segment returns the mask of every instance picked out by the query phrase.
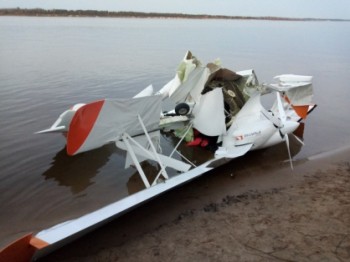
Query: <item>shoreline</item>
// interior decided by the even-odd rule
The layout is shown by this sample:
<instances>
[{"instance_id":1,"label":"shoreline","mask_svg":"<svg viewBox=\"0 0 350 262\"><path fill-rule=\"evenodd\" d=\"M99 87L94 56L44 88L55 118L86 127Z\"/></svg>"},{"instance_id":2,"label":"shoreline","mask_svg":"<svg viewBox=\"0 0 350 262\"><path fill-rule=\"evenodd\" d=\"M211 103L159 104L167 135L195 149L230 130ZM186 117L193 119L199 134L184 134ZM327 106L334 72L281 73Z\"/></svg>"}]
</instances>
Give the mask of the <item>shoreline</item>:
<instances>
[{"instance_id":1,"label":"shoreline","mask_svg":"<svg viewBox=\"0 0 350 262\"><path fill-rule=\"evenodd\" d=\"M262 16L233 16L217 15L195 14L169 13L159 13L153 12L147 13L143 12L121 11L109 11L87 10L66 10L54 9L50 10L42 9L38 9L3 8L5 9L0 9L0 16L16 16L39 17L87 17L110 18L131 18L154 19L194 19L198 20L202 19L219 20L255 20L278 21L289 21L312 22L349 22L350 19L315 18L300 18L284 17Z\"/></svg>"},{"instance_id":2,"label":"shoreline","mask_svg":"<svg viewBox=\"0 0 350 262\"><path fill-rule=\"evenodd\" d=\"M40 261L165 261L230 261L234 260L265 261L295 261L346 260L350 258L350 158L350 149L348 147L341 150L336 150L330 155L323 155L312 160L300 161L295 165L295 175L291 173L288 165L269 170L265 173L246 174L239 172L231 179L231 185L225 185L225 180L213 185L213 176L221 176L223 169L199 179L199 181L174 190L130 212L101 228L41 259Z\"/></svg>"}]
</instances>

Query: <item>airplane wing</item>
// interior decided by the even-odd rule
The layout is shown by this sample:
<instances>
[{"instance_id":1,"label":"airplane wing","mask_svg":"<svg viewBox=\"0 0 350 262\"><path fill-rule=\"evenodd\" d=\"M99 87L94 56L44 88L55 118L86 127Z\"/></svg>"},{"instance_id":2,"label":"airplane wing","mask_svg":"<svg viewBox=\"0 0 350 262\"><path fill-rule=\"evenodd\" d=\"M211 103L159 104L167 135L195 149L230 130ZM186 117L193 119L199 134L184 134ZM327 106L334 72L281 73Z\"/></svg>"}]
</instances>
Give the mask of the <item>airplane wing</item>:
<instances>
[{"instance_id":1,"label":"airplane wing","mask_svg":"<svg viewBox=\"0 0 350 262\"><path fill-rule=\"evenodd\" d=\"M254 144L244 144L246 145L234 146L228 149L224 147L220 147L215 153L215 158L217 158L217 159L211 162L207 167L214 168L218 167L227 163L233 159L244 155L250 150L253 145Z\"/></svg>"},{"instance_id":2,"label":"airplane wing","mask_svg":"<svg viewBox=\"0 0 350 262\"><path fill-rule=\"evenodd\" d=\"M253 144L251 143L243 145L242 145L230 147L231 148L220 147L215 153L215 157L219 158L222 157L231 159L239 157L244 155L252 148Z\"/></svg>"}]
</instances>

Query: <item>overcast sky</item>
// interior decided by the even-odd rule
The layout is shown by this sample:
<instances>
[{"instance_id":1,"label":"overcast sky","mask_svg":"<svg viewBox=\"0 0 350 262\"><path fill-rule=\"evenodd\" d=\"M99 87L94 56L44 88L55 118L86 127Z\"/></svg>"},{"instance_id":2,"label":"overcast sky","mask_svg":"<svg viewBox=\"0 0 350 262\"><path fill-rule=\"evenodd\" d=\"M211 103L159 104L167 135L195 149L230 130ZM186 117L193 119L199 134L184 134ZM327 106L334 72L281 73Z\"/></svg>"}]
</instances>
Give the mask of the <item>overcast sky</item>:
<instances>
[{"instance_id":1,"label":"overcast sky","mask_svg":"<svg viewBox=\"0 0 350 262\"><path fill-rule=\"evenodd\" d=\"M236 15L249 16L274 16L312 18L335 18L350 19L350 0L215 0L121 0L0 0L0 8L10 8L14 7L27 8L60 9L68 9L73 10L80 9L85 10L89 9L96 10L123 11L157 12L174 13L201 14L226 15L234 16Z\"/></svg>"}]
</instances>

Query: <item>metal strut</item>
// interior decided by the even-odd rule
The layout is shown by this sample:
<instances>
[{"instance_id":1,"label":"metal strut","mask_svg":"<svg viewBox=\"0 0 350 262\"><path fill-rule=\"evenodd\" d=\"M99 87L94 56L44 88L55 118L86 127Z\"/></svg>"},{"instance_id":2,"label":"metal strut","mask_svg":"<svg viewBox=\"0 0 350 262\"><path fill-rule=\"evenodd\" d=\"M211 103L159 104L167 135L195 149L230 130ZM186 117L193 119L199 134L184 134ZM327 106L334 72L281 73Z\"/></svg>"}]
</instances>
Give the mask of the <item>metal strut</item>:
<instances>
[{"instance_id":1,"label":"metal strut","mask_svg":"<svg viewBox=\"0 0 350 262\"><path fill-rule=\"evenodd\" d=\"M147 188L148 188L156 184L160 175L162 175L166 179L170 179L166 171L166 167L170 167L181 172L185 172L189 170L191 166L188 164L170 157L161 154L157 152L156 148L140 116L138 114L138 119L148 143L150 148L146 148L133 138L127 133L123 133L121 141L117 141L116 145L120 148L126 150L129 154L135 166L138 171L143 182ZM137 156L155 161L159 164L161 170L157 175L154 181L151 184L140 164L140 162Z\"/></svg>"}]
</instances>

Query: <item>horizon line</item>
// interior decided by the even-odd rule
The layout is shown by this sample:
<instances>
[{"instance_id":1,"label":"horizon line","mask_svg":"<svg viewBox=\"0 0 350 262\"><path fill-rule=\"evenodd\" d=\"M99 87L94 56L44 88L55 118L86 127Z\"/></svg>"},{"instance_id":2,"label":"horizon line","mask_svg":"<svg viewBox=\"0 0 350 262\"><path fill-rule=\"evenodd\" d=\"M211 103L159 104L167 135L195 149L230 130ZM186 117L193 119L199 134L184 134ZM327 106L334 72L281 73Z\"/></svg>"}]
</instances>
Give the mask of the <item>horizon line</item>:
<instances>
[{"instance_id":1,"label":"horizon line","mask_svg":"<svg viewBox=\"0 0 350 262\"><path fill-rule=\"evenodd\" d=\"M0 8L0 16L14 15L17 16L43 16L47 15L62 16L68 16L73 15L77 16L94 17L126 17L151 18L176 18L199 19L216 19L239 20L273 20L296 21L350 21L350 19L336 18L312 18L308 17L304 18L271 16L242 16L234 15L236 16L220 15L198 14L174 13L144 12L132 11L119 11L97 10L87 10L79 9L75 10L63 9L55 9L33 8L22 8L16 7L12 8Z\"/></svg>"}]
</instances>

